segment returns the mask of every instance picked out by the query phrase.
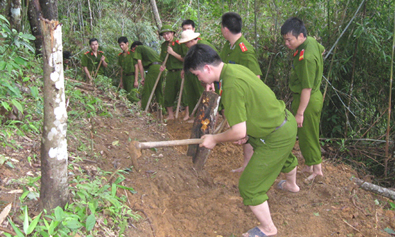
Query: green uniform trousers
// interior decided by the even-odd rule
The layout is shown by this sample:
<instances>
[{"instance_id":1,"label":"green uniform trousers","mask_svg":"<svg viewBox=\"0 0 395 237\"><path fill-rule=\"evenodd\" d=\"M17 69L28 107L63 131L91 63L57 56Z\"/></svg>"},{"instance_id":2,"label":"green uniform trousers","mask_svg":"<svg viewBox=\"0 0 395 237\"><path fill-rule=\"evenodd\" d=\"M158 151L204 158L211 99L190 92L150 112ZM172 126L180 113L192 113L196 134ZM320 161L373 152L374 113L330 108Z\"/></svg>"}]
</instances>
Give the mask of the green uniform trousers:
<instances>
[{"instance_id":1,"label":"green uniform trousers","mask_svg":"<svg viewBox=\"0 0 395 237\"><path fill-rule=\"evenodd\" d=\"M319 140L319 125L323 103L323 99L322 94L319 90L312 94L311 94L309 102L304 113L303 127L298 128L298 137L300 149L303 156L305 160L305 164L309 166L319 164L322 162L320 145ZM293 94L292 111L293 109L294 115L298 109L300 102L300 94Z\"/></svg>"},{"instance_id":2,"label":"green uniform trousers","mask_svg":"<svg viewBox=\"0 0 395 237\"><path fill-rule=\"evenodd\" d=\"M186 105L190 107L190 113L192 113L192 111L196 105L200 98L200 97L204 90L204 88L201 84L197 77L191 73L186 73L184 77L185 78L184 85L183 97L185 100Z\"/></svg>"},{"instance_id":3,"label":"green uniform trousers","mask_svg":"<svg viewBox=\"0 0 395 237\"><path fill-rule=\"evenodd\" d=\"M169 71L167 72L165 89L164 92L164 106L167 107L171 107L173 106L181 87L181 70L177 70L175 71ZM183 98L182 100L183 104L185 104Z\"/></svg>"},{"instance_id":4,"label":"green uniform trousers","mask_svg":"<svg viewBox=\"0 0 395 237\"><path fill-rule=\"evenodd\" d=\"M281 172L287 173L293 170L298 164L297 158L292 154L292 150L295 144L296 139L297 127L296 121L293 115L287 111L287 121L284 125L273 132L264 139L250 137L248 141L252 146L254 150L252 157L242 174L239 181L239 191L245 205L254 206L261 204L268 200L267 192L273 184L280 173Z\"/></svg>"},{"instance_id":5,"label":"green uniform trousers","mask_svg":"<svg viewBox=\"0 0 395 237\"><path fill-rule=\"evenodd\" d=\"M134 89L134 81L135 77L134 75L126 76L124 75L122 79L123 83L123 87L127 92L127 97L132 103L134 102L138 102L139 100L138 96L137 98L137 93Z\"/></svg>"},{"instance_id":6,"label":"green uniform trousers","mask_svg":"<svg viewBox=\"0 0 395 237\"><path fill-rule=\"evenodd\" d=\"M142 93L141 106L143 110L144 110L148 102L150 95L155 84L157 78L159 74L161 65L158 65L154 64L156 65L152 65L148 68L148 72L146 73L143 90ZM162 82L163 80L162 75L155 90L156 101L161 105L163 105L163 101Z\"/></svg>"}]
</instances>

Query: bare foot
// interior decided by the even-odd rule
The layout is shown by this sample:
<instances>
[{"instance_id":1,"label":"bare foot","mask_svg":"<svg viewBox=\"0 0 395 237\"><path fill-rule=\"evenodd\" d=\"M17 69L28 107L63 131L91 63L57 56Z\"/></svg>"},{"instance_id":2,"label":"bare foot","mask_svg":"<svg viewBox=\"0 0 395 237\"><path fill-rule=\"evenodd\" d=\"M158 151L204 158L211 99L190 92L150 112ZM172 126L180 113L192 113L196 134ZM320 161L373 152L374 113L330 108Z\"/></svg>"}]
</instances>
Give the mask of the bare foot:
<instances>
[{"instance_id":1,"label":"bare foot","mask_svg":"<svg viewBox=\"0 0 395 237\"><path fill-rule=\"evenodd\" d=\"M174 120L174 116L169 116L165 119L168 120Z\"/></svg>"},{"instance_id":2,"label":"bare foot","mask_svg":"<svg viewBox=\"0 0 395 237\"><path fill-rule=\"evenodd\" d=\"M295 185L290 185L290 184L285 181L287 180L282 180L278 183L277 187L278 189L287 191L295 193L299 192L300 190L299 186Z\"/></svg>"},{"instance_id":3,"label":"bare foot","mask_svg":"<svg viewBox=\"0 0 395 237\"><path fill-rule=\"evenodd\" d=\"M182 119L185 121L187 121L190 117L187 115Z\"/></svg>"},{"instance_id":4,"label":"bare foot","mask_svg":"<svg viewBox=\"0 0 395 237\"><path fill-rule=\"evenodd\" d=\"M245 167L242 166L242 167L235 169L231 170L231 172L240 173L238 172L243 172L245 168Z\"/></svg>"}]
</instances>

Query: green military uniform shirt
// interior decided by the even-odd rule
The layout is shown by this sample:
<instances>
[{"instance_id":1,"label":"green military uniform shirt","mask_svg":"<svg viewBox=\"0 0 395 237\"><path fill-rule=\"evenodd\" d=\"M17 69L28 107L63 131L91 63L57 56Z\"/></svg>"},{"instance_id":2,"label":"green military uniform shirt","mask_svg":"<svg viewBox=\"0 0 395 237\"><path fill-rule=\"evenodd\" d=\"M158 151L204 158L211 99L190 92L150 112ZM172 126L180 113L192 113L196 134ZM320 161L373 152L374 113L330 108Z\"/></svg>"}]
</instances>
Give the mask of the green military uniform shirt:
<instances>
[{"instance_id":1,"label":"green military uniform shirt","mask_svg":"<svg viewBox=\"0 0 395 237\"><path fill-rule=\"evenodd\" d=\"M87 51L83 56L81 60L81 63L82 67L87 67L92 76L95 73L100 62L101 57L105 54L104 53L103 51L98 51L97 53L97 57L95 57L94 53L91 51ZM99 70L97 74L100 75L104 75L105 71L105 67L101 65ZM105 60L106 62L108 61L106 60Z\"/></svg>"},{"instance_id":2,"label":"green military uniform shirt","mask_svg":"<svg viewBox=\"0 0 395 237\"><path fill-rule=\"evenodd\" d=\"M153 63L160 63L162 62L157 52L151 48L147 46L143 45L139 45L135 50L134 59L139 60L141 60L144 68L146 70L148 70L148 67Z\"/></svg>"},{"instance_id":3,"label":"green military uniform shirt","mask_svg":"<svg viewBox=\"0 0 395 237\"><path fill-rule=\"evenodd\" d=\"M245 66L257 75L263 76L257 60L253 46L242 36L235 42L235 43L231 48L229 40L226 42L220 54L221 59L225 63L235 64L239 64Z\"/></svg>"},{"instance_id":4,"label":"green military uniform shirt","mask_svg":"<svg viewBox=\"0 0 395 237\"><path fill-rule=\"evenodd\" d=\"M221 100L225 107L225 114L230 126L246 121L247 135L257 138L264 138L274 131L277 127L281 125L285 117L285 103L277 99L273 91L265 84L250 70L240 65L224 64L220 77L220 82L222 90L223 90Z\"/></svg>"},{"instance_id":5,"label":"green military uniform shirt","mask_svg":"<svg viewBox=\"0 0 395 237\"><path fill-rule=\"evenodd\" d=\"M292 92L299 94L301 93L302 89L310 88L312 89L311 94L313 94L320 89L321 82L323 74L323 59L322 54L324 51L324 47L320 44L312 37L308 36L304 42L298 47L294 53L293 58L293 68L290 79L289 86Z\"/></svg>"},{"instance_id":6,"label":"green military uniform shirt","mask_svg":"<svg viewBox=\"0 0 395 237\"><path fill-rule=\"evenodd\" d=\"M135 70L135 64L137 64L137 61L134 60L134 52L130 51L129 50L126 54L122 53L118 54L118 63L121 67L123 71L123 75L127 75L134 74Z\"/></svg>"},{"instance_id":7,"label":"green military uniform shirt","mask_svg":"<svg viewBox=\"0 0 395 237\"><path fill-rule=\"evenodd\" d=\"M183 67L183 62L171 55L170 54L166 63L166 69L169 70L182 69ZM170 45L177 54L182 55L183 53L182 45L180 44L179 44L178 40L173 40L170 44ZM166 42L163 42L161 46L161 50L160 57L161 61L164 61L166 57L167 53L167 48L169 44L169 42L165 41Z\"/></svg>"}]
</instances>

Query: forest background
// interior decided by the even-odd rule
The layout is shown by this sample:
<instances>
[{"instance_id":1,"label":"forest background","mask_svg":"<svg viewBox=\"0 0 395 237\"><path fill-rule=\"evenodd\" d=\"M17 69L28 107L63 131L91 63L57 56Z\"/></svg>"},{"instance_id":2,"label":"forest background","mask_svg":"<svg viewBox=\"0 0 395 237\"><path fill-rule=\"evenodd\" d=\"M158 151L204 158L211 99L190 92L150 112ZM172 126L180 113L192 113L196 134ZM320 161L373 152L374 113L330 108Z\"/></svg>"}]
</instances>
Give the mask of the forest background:
<instances>
[{"instance_id":1,"label":"forest background","mask_svg":"<svg viewBox=\"0 0 395 237\"><path fill-rule=\"evenodd\" d=\"M290 107L291 95L288 85L292 53L285 47L279 30L283 21L292 16L297 16L304 20L309 35L315 37L326 49L323 81L321 89L325 96L321 122L321 140L324 147L336 147L339 151L338 159L355 166L362 172L374 175L377 183L389 187L395 187L394 133L392 86L393 43L395 3L391 0L376 0L364 1L338 0L282 1L236 0L232 1L220 0L215 1L201 0L160 0L154 1L128 0L110 0L85 1L71 0L58 2L58 19L63 25L63 49L72 52L70 69L65 72L66 76L82 80L80 57L89 49L88 40L93 37L99 38L100 50L104 51L109 62L108 76L116 83L120 75L116 56L121 52L116 39L121 36L127 36L130 42L138 40L158 51L162 40L158 35L158 28L163 24L170 24L180 32L182 20L191 19L197 23L196 31L220 50L225 42L220 30L220 20L223 13L230 11L238 12L243 18L243 35L256 48L257 57L263 73L262 79L276 94L278 98L284 100ZM20 96L18 84L26 83L33 79L28 77L29 72L26 68L38 71L42 64L41 59L34 54L40 52L39 43L34 50L31 34L36 35L29 10L34 1L24 0L0 0L0 13L10 21L13 32L1 48L0 70L3 75L0 80L0 93L1 107L7 110L7 105L23 105L24 99ZM25 130L37 133L41 130L39 121L30 121L26 115L22 124L28 124ZM20 19L13 19L12 13L20 4ZM159 18L154 16L153 3L157 6ZM0 136L4 146L11 145L5 142L7 135ZM0 19L1 23L5 25L5 19ZM2 121L7 120L2 113ZM40 38L36 37L36 43Z\"/></svg>"}]
</instances>

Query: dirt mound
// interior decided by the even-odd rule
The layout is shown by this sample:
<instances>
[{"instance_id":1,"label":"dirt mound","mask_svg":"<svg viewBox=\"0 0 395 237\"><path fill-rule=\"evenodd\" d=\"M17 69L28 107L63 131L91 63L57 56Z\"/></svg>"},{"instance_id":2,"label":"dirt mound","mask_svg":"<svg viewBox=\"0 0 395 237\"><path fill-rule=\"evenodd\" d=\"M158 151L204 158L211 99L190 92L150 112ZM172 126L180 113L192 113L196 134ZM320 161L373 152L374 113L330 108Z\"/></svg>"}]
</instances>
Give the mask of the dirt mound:
<instances>
[{"instance_id":1,"label":"dirt mound","mask_svg":"<svg viewBox=\"0 0 395 237\"><path fill-rule=\"evenodd\" d=\"M133 187L138 193L128 195L128 204L143 217L141 221L127 229L126 236L139 236L143 237L156 236L239 236L244 232L258 224L254 216L248 207L244 206L238 192L238 180L241 174L229 172L242 164L242 148L230 143L217 145L208 158L204 171L198 172L193 167L191 157L186 156L187 146L151 149L143 150L140 158L135 157L128 147L131 141L153 141L189 138L192 125L180 121L161 124L155 117L132 114L121 107L114 111L113 118L96 117L92 123L92 127L81 128L87 134L94 130L93 149L100 157L92 158L93 163L86 162L80 165L87 170L93 165L108 171L133 167L126 177L125 186ZM285 192L274 188L283 177L280 176L268 194L273 219L278 229L278 236L389 236L383 229L388 228L395 229L394 211L388 210L387 199L375 195L360 189L349 179L358 174L346 165L336 164L327 156L323 165L325 178L321 183L304 184L304 175L299 173L297 182L301 188L300 193ZM26 164L18 166L18 172L4 165L0 167L1 192L0 201L14 200L15 195L7 196L5 190L10 190L10 186L5 187L5 180L17 178L18 174L23 175L30 171L37 172L38 168ZM9 150L1 153L26 163L26 151L15 152ZM77 144L73 138L69 138L69 151L78 152ZM297 145L293 151L303 164ZM33 148L33 142L30 142L29 153Z\"/></svg>"}]
</instances>

